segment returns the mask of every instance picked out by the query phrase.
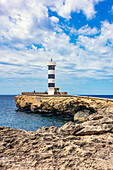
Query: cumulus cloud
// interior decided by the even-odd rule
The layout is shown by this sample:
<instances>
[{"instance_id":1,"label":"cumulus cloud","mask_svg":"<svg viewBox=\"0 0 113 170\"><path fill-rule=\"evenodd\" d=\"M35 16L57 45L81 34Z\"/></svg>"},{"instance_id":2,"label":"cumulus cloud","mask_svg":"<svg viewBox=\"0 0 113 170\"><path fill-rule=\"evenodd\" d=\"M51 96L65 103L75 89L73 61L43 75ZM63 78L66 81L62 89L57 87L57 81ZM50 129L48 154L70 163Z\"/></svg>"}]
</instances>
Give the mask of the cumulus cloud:
<instances>
[{"instance_id":1,"label":"cumulus cloud","mask_svg":"<svg viewBox=\"0 0 113 170\"><path fill-rule=\"evenodd\" d=\"M32 44L32 46L31 47L36 50L37 50L37 47L36 46Z\"/></svg>"},{"instance_id":2,"label":"cumulus cloud","mask_svg":"<svg viewBox=\"0 0 113 170\"><path fill-rule=\"evenodd\" d=\"M52 20L50 21L57 23L59 22L59 19L57 17L53 16L49 18Z\"/></svg>"},{"instance_id":3,"label":"cumulus cloud","mask_svg":"<svg viewBox=\"0 0 113 170\"><path fill-rule=\"evenodd\" d=\"M92 38L85 36L79 36L78 43L84 46L85 46L85 48L89 49L89 51L91 50L96 52L98 51L99 53L99 50L101 54L102 50L104 54L105 53L108 51L108 53L110 49L113 50L111 49L113 48L109 48L113 45L113 24L111 24L107 21L103 21L105 22L102 22L102 26L100 31L100 35L98 36L94 36L96 37Z\"/></svg>"},{"instance_id":4,"label":"cumulus cloud","mask_svg":"<svg viewBox=\"0 0 113 170\"><path fill-rule=\"evenodd\" d=\"M49 59L52 58L57 61L57 73L60 79L61 74L60 73L78 77L90 77L99 79L100 78L108 78L112 75L113 77L113 61L112 57L113 51L112 49L113 45L113 24L111 24L107 21L102 22L101 30L99 30L95 27L92 28L86 25L77 30L74 28L69 30L71 34L79 36L76 39L76 43L70 43L70 35L66 35L63 30L63 28L58 24L60 19L54 16L49 17L48 12L48 6L59 15L67 19L71 18L71 12L79 12L82 10L88 19L92 18L96 12L93 5L98 4L99 0L83 0L82 3L77 0L76 1L72 0L56 0L58 1L46 0L38 1L34 0L31 2L30 0L24 1L23 0L19 1L15 0L16 1L1 0L0 3L1 8L0 9L0 24L1 22L0 29L0 40L1 44L0 51L1 54L0 59L0 77L29 77L46 78L47 71L46 64ZM91 37L93 34L93 38Z\"/></svg>"},{"instance_id":5,"label":"cumulus cloud","mask_svg":"<svg viewBox=\"0 0 113 170\"><path fill-rule=\"evenodd\" d=\"M80 12L81 9L85 15L89 18L93 16L95 14L94 5L100 1L98 0L83 0L82 4L79 0L54 0L56 1L48 0L44 0L40 1L32 0L32 2L29 0L26 1L20 0L21 1L15 0L16 1L10 0L10 2L7 0L1 0L0 3L1 8L0 9L0 16L1 14L0 20L1 26L0 24L0 29L1 35L0 40L4 42L6 39L7 43L9 41L15 44L18 39L18 43L22 43L20 42L27 39L30 42L35 41L36 37L40 39L40 44L42 40L43 41L44 36L46 36L49 32L54 30L54 28L50 21L57 23L59 22L59 18L54 16L50 17L48 15L48 7L55 11L61 16L68 19L71 15L71 12ZM93 32L96 31L95 27L93 31ZM88 33L91 30L87 30ZM84 31L86 31L86 27L85 29ZM58 26L57 29L59 29ZM83 28L82 31L83 32Z\"/></svg>"},{"instance_id":6,"label":"cumulus cloud","mask_svg":"<svg viewBox=\"0 0 113 170\"><path fill-rule=\"evenodd\" d=\"M45 78L47 73L46 62L51 58L55 59L57 62L57 74L60 80L61 72L65 75L66 74L70 76L70 75L78 77L85 77L94 78L98 79L109 78L109 76L113 76L113 64L112 53L113 53L111 44L106 45L107 42L110 37L110 33L113 32L113 25L105 21L106 22L103 22L100 35L93 38L89 37L86 36L88 35L82 35L80 34L77 40L76 45L72 43L70 43L70 37L64 33L56 34L58 33L53 32L48 36L44 39L43 46L45 48L41 48L36 50L36 46L32 44L33 49L26 49L18 52L17 50L13 50L4 48L1 49L2 57L1 55L0 62L2 63L2 67L1 67L3 75L9 76L32 77L37 77L37 73L38 71L38 76L41 77ZM7 69L3 69L4 62L7 63ZM111 43L113 39L111 36Z\"/></svg>"},{"instance_id":7,"label":"cumulus cloud","mask_svg":"<svg viewBox=\"0 0 113 170\"><path fill-rule=\"evenodd\" d=\"M98 31L96 27L92 28L87 25L86 25L82 27L78 30L74 29L76 28L71 28L70 31L71 33L81 35L79 34L84 35L97 35L95 34L99 33L99 29Z\"/></svg>"},{"instance_id":8,"label":"cumulus cloud","mask_svg":"<svg viewBox=\"0 0 113 170\"><path fill-rule=\"evenodd\" d=\"M91 19L95 14L96 12L94 8L95 4L96 4L100 1L103 1L101 0L82 0L82 2L79 0L63 0L59 3L55 4L55 6L51 8L52 10L57 11L58 14L63 17L68 19L71 18L71 12L75 12L80 13L78 12L83 11L84 14L86 15L87 19Z\"/></svg>"},{"instance_id":9,"label":"cumulus cloud","mask_svg":"<svg viewBox=\"0 0 113 170\"><path fill-rule=\"evenodd\" d=\"M0 7L2 4L2 8L6 10L6 13L1 15L0 19L1 27L0 25L1 38L2 36L5 42L5 40L8 41L8 39L11 43L11 40L15 44L17 39L21 41L28 39L32 41L36 38L36 34L40 35L40 36L44 33L42 32L48 31L46 24L49 25L48 13L48 9L47 8L43 3L39 3L39 1L33 0L31 4L31 2L32 1L28 0L24 2L23 0L19 1L15 0L15 2L6 0L0 2ZM42 29L43 27L44 29L44 30Z\"/></svg>"},{"instance_id":10,"label":"cumulus cloud","mask_svg":"<svg viewBox=\"0 0 113 170\"><path fill-rule=\"evenodd\" d=\"M81 66L85 69L90 69L97 70L95 76L101 77L101 75L106 76L113 75L113 61L112 57L113 49L112 50L113 44L113 35L112 37L113 31L113 24L110 24L110 23L106 21L102 23L102 27L100 31L101 31L100 35L93 38L82 35L80 35L78 39L77 44L79 47L83 47L84 57L85 59L85 54L86 56L86 63L84 59L84 61L83 65Z\"/></svg>"}]
</instances>

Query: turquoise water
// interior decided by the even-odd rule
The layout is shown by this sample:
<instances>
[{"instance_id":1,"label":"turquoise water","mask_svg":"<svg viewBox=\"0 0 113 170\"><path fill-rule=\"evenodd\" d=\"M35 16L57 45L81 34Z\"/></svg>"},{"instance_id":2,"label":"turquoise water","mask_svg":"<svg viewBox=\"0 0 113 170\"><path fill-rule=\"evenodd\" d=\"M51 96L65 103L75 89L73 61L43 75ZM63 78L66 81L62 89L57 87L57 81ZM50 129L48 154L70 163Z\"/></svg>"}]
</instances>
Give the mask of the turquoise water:
<instances>
[{"instance_id":1,"label":"turquoise water","mask_svg":"<svg viewBox=\"0 0 113 170\"><path fill-rule=\"evenodd\" d=\"M22 129L29 131L35 131L42 127L43 126L49 127L52 126L56 126L60 127L67 122L64 118L62 118L59 116L53 116L49 117L39 114L38 114L16 111L17 108L16 107L14 99L14 96L10 95L0 95L0 126L11 127L11 128Z\"/></svg>"},{"instance_id":2,"label":"turquoise water","mask_svg":"<svg viewBox=\"0 0 113 170\"><path fill-rule=\"evenodd\" d=\"M59 116L53 116L49 117L39 114L30 113L24 112L19 112L21 111L16 112L16 104L15 106L14 96L10 95L0 95L0 126L11 127L11 128L22 129L29 131L35 131L43 126L49 127L52 126L56 126L60 127L67 122L64 118L62 118ZM95 97L108 98L112 98L113 100L113 95L89 95Z\"/></svg>"}]
</instances>

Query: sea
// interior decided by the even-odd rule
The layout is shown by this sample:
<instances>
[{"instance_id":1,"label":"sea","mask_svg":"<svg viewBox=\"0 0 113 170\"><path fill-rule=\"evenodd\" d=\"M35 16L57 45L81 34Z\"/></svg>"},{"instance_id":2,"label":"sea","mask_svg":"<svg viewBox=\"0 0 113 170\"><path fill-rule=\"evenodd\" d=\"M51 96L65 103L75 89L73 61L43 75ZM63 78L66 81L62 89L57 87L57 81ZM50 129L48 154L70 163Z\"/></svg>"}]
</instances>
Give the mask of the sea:
<instances>
[{"instance_id":1,"label":"sea","mask_svg":"<svg viewBox=\"0 0 113 170\"><path fill-rule=\"evenodd\" d=\"M68 120L62 117L58 116L48 116L43 114L43 115L39 113L35 114L37 113L25 112L17 111L16 104L15 106L15 101L14 99L15 95L0 95L0 126L3 126L18 129L23 129L27 131L35 131L42 127L43 126L49 127L52 126L56 126L60 127L65 124ZM106 98L113 99L113 95L83 95L86 96L90 96L95 97Z\"/></svg>"},{"instance_id":2,"label":"sea","mask_svg":"<svg viewBox=\"0 0 113 170\"><path fill-rule=\"evenodd\" d=\"M17 129L23 129L27 131L35 131L42 127L43 126L49 127L51 126L55 126L60 127L67 122L67 119L63 118L62 118L59 116L49 116L42 114L44 115L37 113L39 114L33 113L23 112L17 111L14 98L17 95L0 95L0 127L2 126L9 127Z\"/></svg>"}]
</instances>

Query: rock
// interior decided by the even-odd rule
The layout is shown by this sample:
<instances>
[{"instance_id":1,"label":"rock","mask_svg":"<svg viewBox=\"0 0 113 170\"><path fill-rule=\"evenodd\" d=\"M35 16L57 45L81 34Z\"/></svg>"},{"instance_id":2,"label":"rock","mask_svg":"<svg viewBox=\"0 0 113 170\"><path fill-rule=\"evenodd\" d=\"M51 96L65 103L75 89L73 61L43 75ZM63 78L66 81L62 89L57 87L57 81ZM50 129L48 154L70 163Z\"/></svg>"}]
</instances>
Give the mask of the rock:
<instances>
[{"instance_id":1,"label":"rock","mask_svg":"<svg viewBox=\"0 0 113 170\"><path fill-rule=\"evenodd\" d=\"M31 111L34 112L38 112L40 108L41 107L36 106L38 105L32 104L30 108Z\"/></svg>"},{"instance_id":2,"label":"rock","mask_svg":"<svg viewBox=\"0 0 113 170\"><path fill-rule=\"evenodd\" d=\"M42 169L62 169L77 169L85 169L83 170L89 169L93 170L94 169L112 169L113 165L113 156L112 152L113 144L113 114L108 114L110 115L103 114L97 117L97 113L93 113L95 114L90 115L87 121L79 124L70 121L61 127L60 128L52 126L48 128L49 127L43 127L39 129L35 132L27 132L24 130L20 130L12 129L8 127L0 127L0 150L1 148L0 157L0 163L1 169Z\"/></svg>"},{"instance_id":3,"label":"rock","mask_svg":"<svg viewBox=\"0 0 113 170\"><path fill-rule=\"evenodd\" d=\"M36 159L35 161L32 162L31 166L35 167L37 163Z\"/></svg>"},{"instance_id":4,"label":"rock","mask_svg":"<svg viewBox=\"0 0 113 170\"><path fill-rule=\"evenodd\" d=\"M82 122L86 121L88 117L91 113L91 111L87 109L88 110L85 109L81 111L79 111L76 113L75 113L74 117L74 121L77 122L77 121Z\"/></svg>"},{"instance_id":5,"label":"rock","mask_svg":"<svg viewBox=\"0 0 113 170\"><path fill-rule=\"evenodd\" d=\"M90 98L80 97L50 97L32 96L23 95L19 95L15 97L15 102L18 109L22 111L27 111L44 113L53 114L53 113L55 114L67 116L67 115L70 116L70 119L74 119L77 122L82 122L87 121L91 114L95 113L102 114L107 113L105 114L113 113L113 100L111 100L107 102L106 101L104 98L103 100L96 98Z\"/></svg>"},{"instance_id":6,"label":"rock","mask_svg":"<svg viewBox=\"0 0 113 170\"><path fill-rule=\"evenodd\" d=\"M41 103L35 98L37 97L23 95L19 95L15 97L15 102L18 109L22 111L33 111L30 109L32 109L31 105L32 107L32 103L35 107L35 109L37 105L37 107L41 107L40 106Z\"/></svg>"},{"instance_id":7,"label":"rock","mask_svg":"<svg viewBox=\"0 0 113 170\"><path fill-rule=\"evenodd\" d=\"M88 119L86 122L79 124L74 123L76 122L69 122L64 125L60 128L59 129L60 133L62 133L66 135L70 135L68 134L73 135L73 134L76 135L95 135L111 132L113 131L113 117L111 118L104 116L104 117L102 116L100 117L95 117L95 119L91 120L88 121Z\"/></svg>"},{"instance_id":8,"label":"rock","mask_svg":"<svg viewBox=\"0 0 113 170\"><path fill-rule=\"evenodd\" d=\"M108 118L102 118L101 120L97 119L96 118L96 122L95 120L87 121L79 125L78 124L79 130L76 132L75 130L74 134L77 135L97 135L109 132L112 132L113 126L113 120Z\"/></svg>"},{"instance_id":9,"label":"rock","mask_svg":"<svg viewBox=\"0 0 113 170\"><path fill-rule=\"evenodd\" d=\"M108 101L94 98L70 97L54 97L40 98L36 96L25 96L21 95L15 97L15 101L17 106L20 110L26 110L36 112L41 112L50 113L53 111L57 114L73 116L75 120L75 122L70 121L61 127L60 128L52 126L53 127L43 127L39 129L35 132L27 132L23 130L18 130L7 127L0 127L0 163L1 169L13 169L17 168L22 169L70 169L85 169L83 170L91 169L89 170L98 169L113 169L113 151L112 153L113 145L113 101L111 100Z\"/></svg>"}]
</instances>

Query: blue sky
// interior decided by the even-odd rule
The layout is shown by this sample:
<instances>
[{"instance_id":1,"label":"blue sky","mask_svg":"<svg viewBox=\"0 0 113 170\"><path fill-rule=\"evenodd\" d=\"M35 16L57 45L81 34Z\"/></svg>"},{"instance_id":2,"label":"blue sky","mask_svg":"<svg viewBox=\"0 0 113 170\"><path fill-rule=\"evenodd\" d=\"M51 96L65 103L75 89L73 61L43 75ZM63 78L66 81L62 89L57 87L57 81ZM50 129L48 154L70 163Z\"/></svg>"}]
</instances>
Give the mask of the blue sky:
<instances>
[{"instance_id":1,"label":"blue sky","mask_svg":"<svg viewBox=\"0 0 113 170\"><path fill-rule=\"evenodd\" d=\"M56 86L61 87L61 91L68 91L69 94L113 94L113 0L55 0L19 0L0 0L0 94L19 94L23 91L43 91L47 90L47 62L52 58L57 62L56 73Z\"/></svg>"}]
</instances>

